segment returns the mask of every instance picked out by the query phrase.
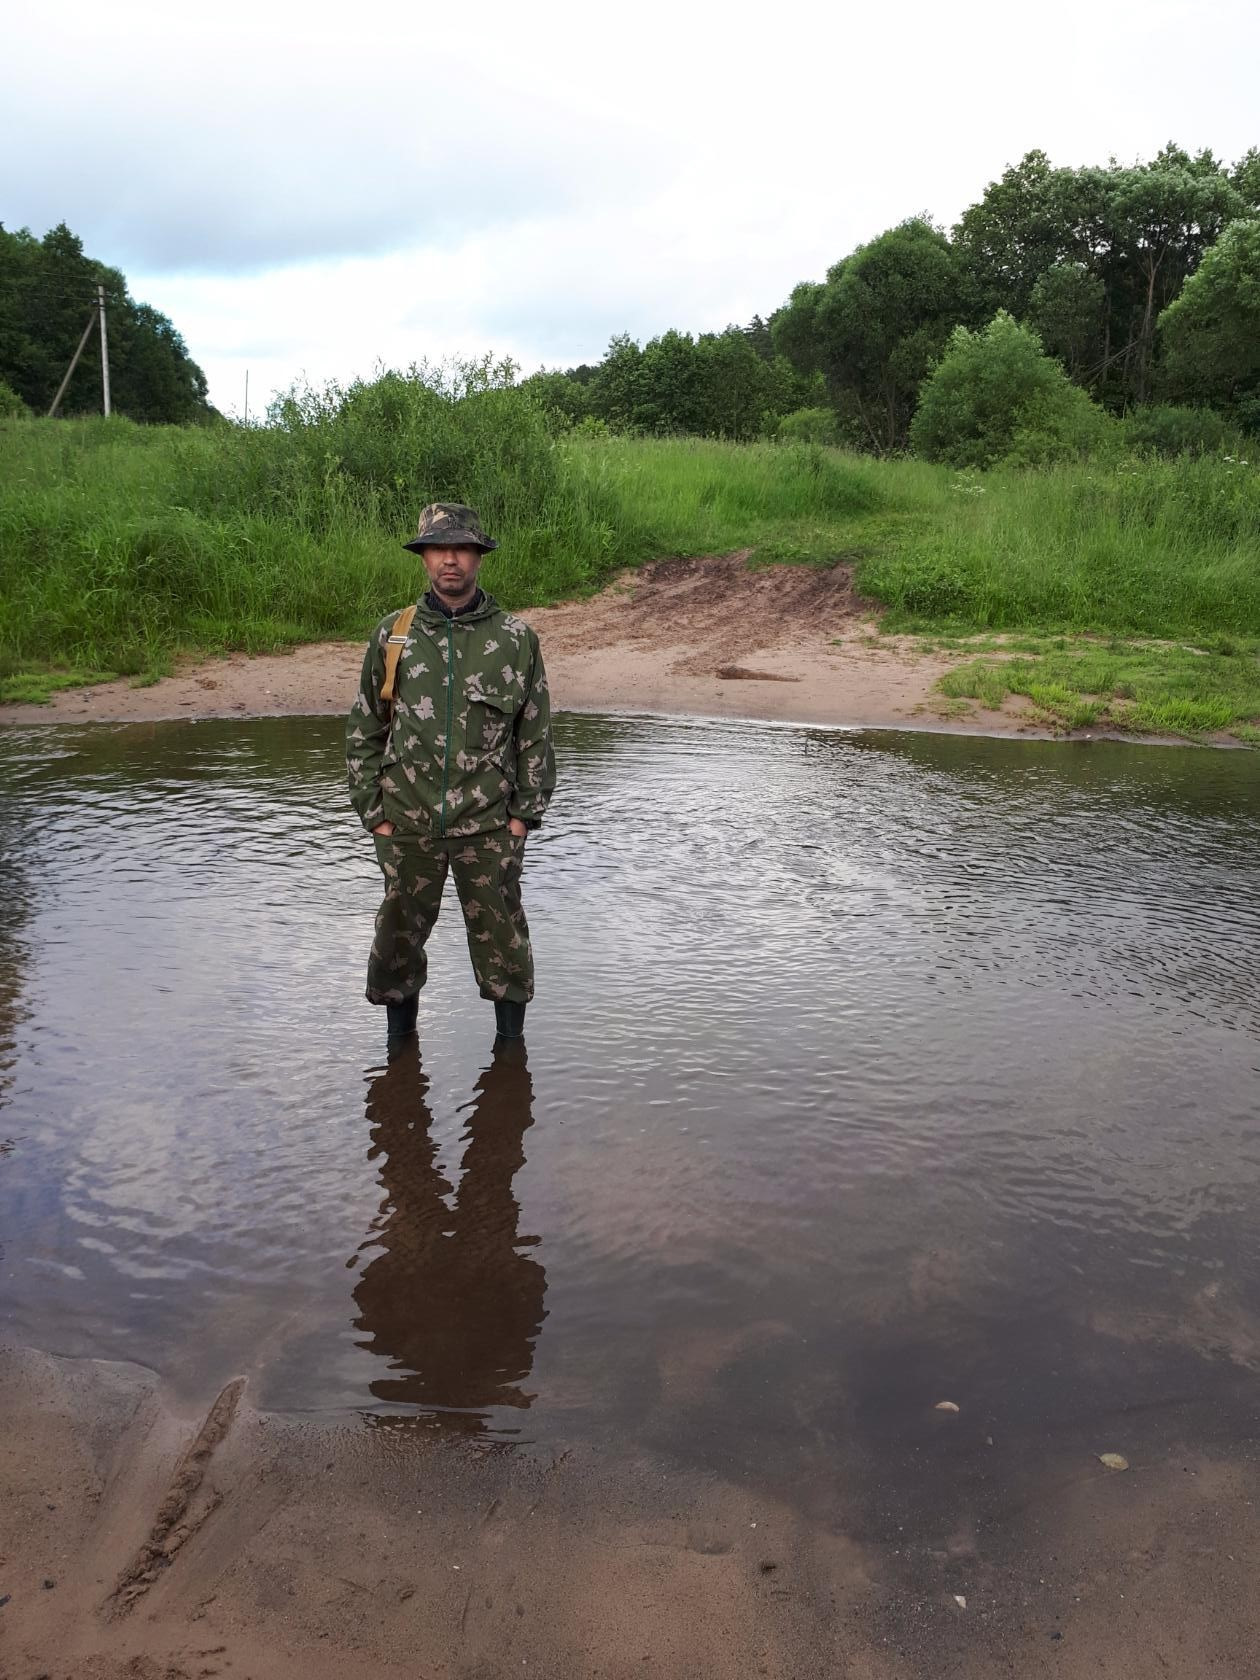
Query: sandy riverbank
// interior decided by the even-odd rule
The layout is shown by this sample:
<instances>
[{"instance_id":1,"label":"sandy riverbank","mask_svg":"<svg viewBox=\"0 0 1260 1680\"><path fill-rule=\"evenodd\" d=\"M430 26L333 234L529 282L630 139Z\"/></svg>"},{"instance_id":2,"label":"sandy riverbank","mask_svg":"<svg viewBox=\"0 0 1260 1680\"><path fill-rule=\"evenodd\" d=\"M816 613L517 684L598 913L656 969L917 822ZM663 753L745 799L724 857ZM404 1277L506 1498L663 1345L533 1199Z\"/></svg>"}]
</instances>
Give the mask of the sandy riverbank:
<instances>
[{"instance_id":1,"label":"sandy riverbank","mask_svg":"<svg viewBox=\"0 0 1260 1680\"><path fill-rule=\"evenodd\" d=\"M1244 1680L1260 1639L1260 1610L1252 1587L1260 1558L1253 1504L1260 1493L1258 1466L1185 1448L1120 1476L1047 1449L1045 1465L1019 1480L1002 1530L977 1529L960 1507L955 1533L879 1545L851 1520L841 1487L829 1483L807 1501L777 1499L749 1481L696 1472L644 1451L505 1451L403 1425L307 1420L253 1412L243 1378L232 1382L197 1415L173 1412L153 1375L137 1366L64 1360L12 1348L0 1354L0 1670L8 1680L384 1680L392 1676L487 1680L528 1673L556 1680L666 1676L674 1680L803 1680L840 1674L855 1680L1125 1679L1145 1672Z\"/></svg>"},{"instance_id":2,"label":"sandy riverbank","mask_svg":"<svg viewBox=\"0 0 1260 1680\"><path fill-rule=\"evenodd\" d=\"M1000 712L974 710L962 716L934 688L954 659L922 653L910 639L877 635L844 567L825 572L791 565L749 572L742 554L701 559L663 561L626 575L597 597L523 614L542 636L554 701L559 709L728 716L852 726L936 728L992 734L1049 735L1015 698ZM240 654L195 665L146 689L119 682L64 692L47 706L0 706L0 722L112 721L344 713L356 687L362 644L328 643L301 647L288 654L250 658Z\"/></svg>"}]
</instances>

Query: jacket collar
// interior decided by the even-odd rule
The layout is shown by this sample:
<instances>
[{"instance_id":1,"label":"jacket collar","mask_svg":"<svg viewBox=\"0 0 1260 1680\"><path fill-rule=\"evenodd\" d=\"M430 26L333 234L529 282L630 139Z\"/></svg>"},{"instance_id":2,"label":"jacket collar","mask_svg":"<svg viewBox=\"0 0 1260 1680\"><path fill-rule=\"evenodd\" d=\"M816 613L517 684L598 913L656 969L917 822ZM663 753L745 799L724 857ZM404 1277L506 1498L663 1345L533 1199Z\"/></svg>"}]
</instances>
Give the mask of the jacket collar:
<instances>
[{"instance_id":1,"label":"jacket collar","mask_svg":"<svg viewBox=\"0 0 1260 1680\"><path fill-rule=\"evenodd\" d=\"M434 624L452 620L463 622L480 620L498 610L496 601L486 592L479 589L471 602L465 607L454 612L439 601L432 589L425 593L418 604L418 614Z\"/></svg>"}]
</instances>

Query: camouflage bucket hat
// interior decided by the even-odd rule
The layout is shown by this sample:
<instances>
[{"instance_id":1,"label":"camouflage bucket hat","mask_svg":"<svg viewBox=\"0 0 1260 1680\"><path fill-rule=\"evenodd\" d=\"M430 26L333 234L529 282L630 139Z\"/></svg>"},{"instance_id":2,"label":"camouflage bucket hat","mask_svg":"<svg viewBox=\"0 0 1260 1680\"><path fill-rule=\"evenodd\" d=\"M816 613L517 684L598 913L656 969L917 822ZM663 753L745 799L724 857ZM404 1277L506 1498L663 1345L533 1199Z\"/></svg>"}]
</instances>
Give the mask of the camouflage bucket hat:
<instances>
[{"instance_id":1,"label":"camouflage bucket hat","mask_svg":"<svg viewBox=\"0 0 1260 1680\"><path fill-rule=\"evenodd\" d=\"M434 503L425 507L420 514L416 538L401 545L411 552L422 552L426 546L456 547L471 546L479 548L483 552L491 552L499 545L485 534L477 514L472 508L464 504Z\"/></svg>"}]
</instances>

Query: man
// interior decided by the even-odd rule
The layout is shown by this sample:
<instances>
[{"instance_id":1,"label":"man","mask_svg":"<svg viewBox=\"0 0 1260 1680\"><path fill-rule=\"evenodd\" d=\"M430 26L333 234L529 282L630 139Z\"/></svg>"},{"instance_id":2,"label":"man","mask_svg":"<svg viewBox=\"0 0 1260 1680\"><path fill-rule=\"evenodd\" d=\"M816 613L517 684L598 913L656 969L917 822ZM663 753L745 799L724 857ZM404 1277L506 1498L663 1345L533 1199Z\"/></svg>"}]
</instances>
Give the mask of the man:
<instances>
[{"instance_id":1,"label":"man","mask_svg":"<svg viewBox=\"0 0 1260 1680\"><path fill-rule=\"evenodd\" d=\"M421 556L430 586L417 605L380 622L366 650L358 696L347 719L347 757L351 803L373 838L386 885L368 966L366 998L387 1008L388 1046L394 1052L415 1031L419 992L428 975L425 946L437 917L448 867L453 873L466 924L470 957L482 996L494 1001L499 1038L520 1038L534 986L532 952L519 889L527 834L540 825L555 783L547 683L537 636L523 621L503 611L477 584L483 555L495 549L471 507L437 502L422 510L416 539L403 546Z\"/></svg>"}]
</instances>

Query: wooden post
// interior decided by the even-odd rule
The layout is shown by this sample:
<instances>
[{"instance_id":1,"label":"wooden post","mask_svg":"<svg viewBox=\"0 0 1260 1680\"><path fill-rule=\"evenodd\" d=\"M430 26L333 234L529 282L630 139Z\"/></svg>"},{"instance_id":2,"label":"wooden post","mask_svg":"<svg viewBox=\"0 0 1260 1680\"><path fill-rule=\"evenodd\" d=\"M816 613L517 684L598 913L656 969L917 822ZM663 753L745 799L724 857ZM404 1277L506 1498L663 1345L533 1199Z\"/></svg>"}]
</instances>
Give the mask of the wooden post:
<instances>
[{"instance_id":1,"label":"wooden post","mask_svg":"<svg viewBox=\"0 0 1260 1680\"><path fill-rule=\"evenodd\" d=\"M103 413L108 417L111 412L111 398L107 334L105 292L102 284L97 287L100 332L102 375Z\"/></svg>"},{"instance_id":2,"label":"wooden post","mask_svg":"<svg viewBox=\"0 0 1260 1680\"><path fill-rule=\"evenodd\" d=\"M53 417L60 403L98 315L98 309L93 309L71 361L48 411L48 417Z\"/></svg>"}]
</instances>

